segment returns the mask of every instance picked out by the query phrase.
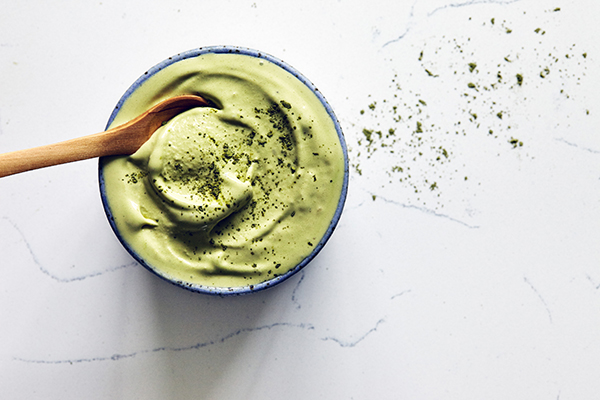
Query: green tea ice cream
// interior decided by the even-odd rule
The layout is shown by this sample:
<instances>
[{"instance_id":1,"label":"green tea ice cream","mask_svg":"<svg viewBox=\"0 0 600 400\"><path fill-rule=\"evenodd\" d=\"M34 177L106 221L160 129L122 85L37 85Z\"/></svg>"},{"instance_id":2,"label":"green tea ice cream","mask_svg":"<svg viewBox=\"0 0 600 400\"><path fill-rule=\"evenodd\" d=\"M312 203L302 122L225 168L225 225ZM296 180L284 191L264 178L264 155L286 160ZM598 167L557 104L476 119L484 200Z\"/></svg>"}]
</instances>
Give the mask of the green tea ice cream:
<instances>
[{"instance_id":1,"label":"green tea ice cream","mask_svg":"<svg viewBox=\"0 0 600 400\"><path fill-rule=\"evenodd\" d=\"M244 54L206 53L170 64L150 77L134 90L122 105L111 125L115 126L132 119L165 98L183 94L197 94L209 100L215 106L190 109L165 123L134 155L102 159L101 163L106 202L121 240L148 265L164 277L185 284L219 288L255 285L283 274L296 266L314 250L329 228L343 193L346 163L343 147L332 117L313 91L292 74L269 60Z\"/></svg>"}]
</instances>

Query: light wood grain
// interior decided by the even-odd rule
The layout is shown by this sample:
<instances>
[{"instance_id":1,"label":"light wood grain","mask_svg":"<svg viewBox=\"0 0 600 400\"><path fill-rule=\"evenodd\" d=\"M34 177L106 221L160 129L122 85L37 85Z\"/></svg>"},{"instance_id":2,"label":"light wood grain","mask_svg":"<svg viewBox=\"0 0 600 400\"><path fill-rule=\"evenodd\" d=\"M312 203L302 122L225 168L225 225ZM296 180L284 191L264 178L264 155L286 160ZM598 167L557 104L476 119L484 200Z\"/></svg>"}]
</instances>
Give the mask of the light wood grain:
<instances>
[{"instance_id":1,"label":"light wood grain","mask_svg":"<svg viewBox=\"0 0 600 400\"><path fill-rule=\"evenodd\" d=\"M32 170L91 158L114 155L127 155L132 154L139 149L164 122L189 109L201 106L209 106L208 102L199 96L189 95L168 98L136 118L124 124L106 131L57 143L8 153L0 154L0 177L3 177Z\"/></svg>"}]
</instances>

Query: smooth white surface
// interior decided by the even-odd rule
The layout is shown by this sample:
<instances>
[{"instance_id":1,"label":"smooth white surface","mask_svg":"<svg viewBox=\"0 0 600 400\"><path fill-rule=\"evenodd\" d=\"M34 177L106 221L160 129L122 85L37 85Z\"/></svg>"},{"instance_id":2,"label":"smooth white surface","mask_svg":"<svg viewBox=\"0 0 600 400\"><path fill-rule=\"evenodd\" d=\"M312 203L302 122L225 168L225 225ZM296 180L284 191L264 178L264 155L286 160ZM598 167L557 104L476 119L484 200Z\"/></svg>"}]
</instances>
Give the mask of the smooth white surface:
<instances>
[{"instance_id":1,"label":"smooth white surface","mask_svg":"<svg viewBox=\"0 0 600 400\"><path fill-rule=\"evenodd\" d=\"M245 297L219 298L190 293L162 281L134 263L115 238L103 214L97 187L97 162L92 160L0 179L0 397L4 399L235 399L596 399L600 390L600 137L597 20L600 10L597 0L517 1L436 0L349 2L215 1L211 2L23 1L4 4L0 19L0 152L25 148L101 131L120 96L145 70L175 53L206 45L229 44L256 48L287 61L315 83L336 111L346 135L353 165L348 202L337 230L320 255L302 273L275 288ZM370 145L362 129L373 130ZM395 137L384 138L392 127Z\"/></svg>"}]
</instances>

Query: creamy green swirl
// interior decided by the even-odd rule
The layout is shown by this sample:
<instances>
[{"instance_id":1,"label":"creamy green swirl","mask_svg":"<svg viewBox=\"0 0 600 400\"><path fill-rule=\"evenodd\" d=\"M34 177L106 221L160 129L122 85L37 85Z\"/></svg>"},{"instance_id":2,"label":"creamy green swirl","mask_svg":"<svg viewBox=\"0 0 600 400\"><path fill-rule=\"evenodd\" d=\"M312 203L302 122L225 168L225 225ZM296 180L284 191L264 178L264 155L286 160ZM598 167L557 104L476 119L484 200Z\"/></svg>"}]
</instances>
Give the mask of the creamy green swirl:
<instances>
[{"instance_id":1,"label":"creamy green swirl","mask_svg":"<svg viewBox=\"0 0 600 400\"><path fill-rule=\"evenodd\" d=\"M211 287L238 287L258 284L283 274L293 268L312 252L328 229L342 194L345 169L344 153L334 123L319 99L308 87L290 73L268 60L245 55L208 53L173 63L150 77L129 96L114 119L113 125L124 123L166 98L182 94L197 94L211 101L216 107L196 108L179 115L164 125L132 156L102 159L102 168L106 198L119 234L132 250L160 274L175 281Z\"/></svg>"}]
</instances>

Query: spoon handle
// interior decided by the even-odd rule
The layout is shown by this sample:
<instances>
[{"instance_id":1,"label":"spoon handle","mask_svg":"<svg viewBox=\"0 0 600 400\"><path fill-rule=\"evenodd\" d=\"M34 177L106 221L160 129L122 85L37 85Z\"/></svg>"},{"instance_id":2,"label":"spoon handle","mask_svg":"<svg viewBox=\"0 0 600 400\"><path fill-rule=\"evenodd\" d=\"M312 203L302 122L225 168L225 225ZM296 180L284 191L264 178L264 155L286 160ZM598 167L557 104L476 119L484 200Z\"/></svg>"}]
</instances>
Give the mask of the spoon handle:
<instances>
[{"instance_id":1,"label":"spoon handle","mask_svg":"<svg viewBox=\"0 0 600 400\"><path fill-rule=\"evenodd\" d=\"M207 107L211 104L201 97L194 95L181 95L169 98L157 104L149 110L130 121L106 131L49 145L0 154L0 177L6 176L40 168L92 158L113 155L125 155L132 154L148 140L152 133L164 123L180 113L195 107Z\"/></svg>"},{"instance_id":2,"label":"spoon handle","mask_svg":"<svg viewBox=\"0 0 600 400\"><path fill-rule=\"evenodd\" d=\"M115 150L114 130L109 130L104 132L47 145L1 154L0 155L0 177L6 176L46 167L108 155L115 155Z\"/></svg>"}]
</instances>

